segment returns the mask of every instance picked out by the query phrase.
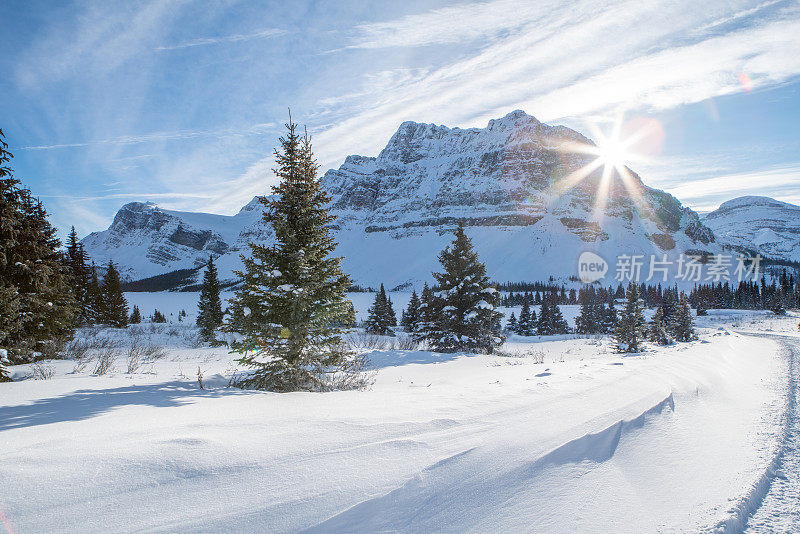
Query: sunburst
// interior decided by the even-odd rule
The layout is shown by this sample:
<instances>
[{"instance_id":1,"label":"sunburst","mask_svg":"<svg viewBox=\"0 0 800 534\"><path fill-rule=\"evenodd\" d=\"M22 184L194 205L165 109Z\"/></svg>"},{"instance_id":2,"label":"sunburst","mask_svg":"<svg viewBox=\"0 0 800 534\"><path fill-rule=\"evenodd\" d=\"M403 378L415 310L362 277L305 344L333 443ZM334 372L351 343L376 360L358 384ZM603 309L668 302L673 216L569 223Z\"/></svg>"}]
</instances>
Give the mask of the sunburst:
<instances>
[{"instance_id":1,"label":"sunburst","mask_svg":"<svg viewBox=\"0 0 800 534\"><path fill-rule=\"evenodd\" d=\"M623 124L627 125L621 116L611 123L611 128L604 131L597 122L591 122L589 126L592 136L596 140L595 144L579 142L558 142L558 150L565 153L584 154L595 157L590 162L576 170L559 182L557 191L560 195L571 189L602 167L601 177L598 186L594 209L594 220L601 218L604 212L613 180L619 177L637 208L641 211L646 207L639 181L635 179L628 168L629 163L647 161L648 157L634 149L636 145L656 134L663 136L663 131L658 123L652 120L640 121L629 135L622 137Z\"/></svg>"}]
</instances>

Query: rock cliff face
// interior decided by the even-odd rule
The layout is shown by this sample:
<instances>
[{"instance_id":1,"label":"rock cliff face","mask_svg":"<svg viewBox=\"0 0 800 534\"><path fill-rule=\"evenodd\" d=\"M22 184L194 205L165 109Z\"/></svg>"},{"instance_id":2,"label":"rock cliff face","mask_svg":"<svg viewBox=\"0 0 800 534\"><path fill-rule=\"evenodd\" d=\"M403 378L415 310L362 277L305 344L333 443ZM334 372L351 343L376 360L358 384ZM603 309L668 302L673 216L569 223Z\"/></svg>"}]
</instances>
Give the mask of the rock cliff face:
<instances>
[{"instance_id":1,"label":"rock cliff face","mask_svg":"<svg viewBox=\"0 0 800 534\"><path fill-rule=\"evenodd\" d=\"M697 216L669 194L646 187L633 171L625 182L616 174L604 185L601 168L578 181L570 179L595 157L564 150L568 143L592 144L584 136L563 126L549 126L518 110L500 119L490 121L486 128L463 129L405 121L377 157L350 155L339 168L326 172L321 181L332 197L331 210L338 216L336 231L345 268L357 284L374 285L384 282L390 287L429 280L431 271L437 267L436 255L451 239L450 233L459 222L463 223L495 280L565 279L575 274L579 253L589 249L612 261L620 254L667 254L672 257L687 250L717 251L714 234ZM260 204L254 200L233 217L162 210L153 204L132 203L122 207L110 229L89 235L84 241L91 256L102 262L110 257L121 263L126 279L136 279L202 264L211 252L220 256L221 274L230 278L248 241L269 242L272 232L260 221Z\"/></svg>"},{"instance_id":2,"label":"rock cliff face","mask_svg":"<svg viewBox=\"0 0 800 534\"><path fill-rule=\"evenodd\" d=\"M724 242L749 249L765 256L800 262L800 206L795 205L760 196L744 196L725 202L716 210L705 216L704 221Z\"/></svg>"}]
</instances>

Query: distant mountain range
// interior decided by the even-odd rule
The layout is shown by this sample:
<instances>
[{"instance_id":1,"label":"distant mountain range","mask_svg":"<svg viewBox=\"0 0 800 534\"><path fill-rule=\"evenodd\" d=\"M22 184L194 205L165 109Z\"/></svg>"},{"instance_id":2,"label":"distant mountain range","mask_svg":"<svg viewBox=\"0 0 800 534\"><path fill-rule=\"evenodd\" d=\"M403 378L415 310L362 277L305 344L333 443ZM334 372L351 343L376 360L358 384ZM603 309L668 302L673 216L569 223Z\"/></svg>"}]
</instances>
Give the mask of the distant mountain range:
<instances>
[{"instance_id":1,"label":"distant mountain range","mask_svg":"<svg viewBox=\"0 0 800 534\"><path fill-rule=\"evenodd\" d=\"M780 206L782 223L769 227L776 240L752 226L747 234L734 227L747 222L736 204L726 203L703 220L668 193L647 187L633 171L628 184L615 175L610 182L604 208L595 210L605 197L598 194L603 172L596 170L570 188L570 175L592 162L595 157L563 150L566 144L593 142L567 127L546 125L519 110L480 128L463 129L404 121L377 157L349 155L339 169L328 171L320 180L332 197L331 210L337 217L335 230L345 269L359 285L398 287L422 284L438 266L437 254L450 241L453 228L462 221L494 280L567 280L577 274L577 259L583 251L593 251L611 262L620 255L666 255L674 261L679 253L719 253L727 243L746 248L756 244L773 255L785 253L796 260L798 251L798 207L765 199L776 205L760 202L760 222L773 221L768 212ZM197 280L197 270L214 254L223 280L234 281L233 270L241 267L240 254L248 252L247 242L269 243L273 231L261 221L261 205L255 198L236 215L226 216L165 210L150 202L123 205L108 230L91 234L82 241L97 264L114 259L127 281L162 275L160 288L192 284ZM719 243L714 233L725 238Z\"/></svg>"},{"instance_id":2,"label":"distant mountain range","mask_svg":"<svg viewBox=\"0 0 800 534\"><path fill-rule=\"evenodd\" d=\"M719 240L730 245L758 252L763 256L800 262L800 206L795 205L760 196L744 196L723 203L718 209L708 214L703 218L703 222L712 229Z\"/></svg>"}]
</instances>

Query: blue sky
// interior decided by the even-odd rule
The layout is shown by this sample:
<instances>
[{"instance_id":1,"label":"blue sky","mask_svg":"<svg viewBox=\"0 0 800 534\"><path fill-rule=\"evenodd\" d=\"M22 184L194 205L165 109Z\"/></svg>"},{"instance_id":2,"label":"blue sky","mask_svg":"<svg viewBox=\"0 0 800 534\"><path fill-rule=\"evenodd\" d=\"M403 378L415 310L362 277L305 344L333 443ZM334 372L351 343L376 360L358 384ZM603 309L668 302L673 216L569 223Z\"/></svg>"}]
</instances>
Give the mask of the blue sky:
<instances>
[{"instance_id":1,"label":"blue sky","mask_svg":"<svg viewBox=\"0 0 800 534\"><path fill-rule=\"evenodd\" d=\"M480 126L517 108L547 122L565 124L589 135L588 126L622 115L629 121L657 121L664 137L648 151L648 160L630 164L648 185L666 189L693 208L707 210L734 196L757 193L800 204L800 4L796 0L702 2L702 9L693 1L516 0L405 2L264 2L175 0L86 2L6 0L0 4L0 124L13 150L16 173L44 202L61 231L74 224L81 235L107 227L119 207L126 202L152 200L167 208L233 214L254 195L268 192L271 183L272 151L291 105L295 120L308 125L323 169L339 166L347 154L376 155L404 119L463 127Z\"/></svg>"}]
</instances>

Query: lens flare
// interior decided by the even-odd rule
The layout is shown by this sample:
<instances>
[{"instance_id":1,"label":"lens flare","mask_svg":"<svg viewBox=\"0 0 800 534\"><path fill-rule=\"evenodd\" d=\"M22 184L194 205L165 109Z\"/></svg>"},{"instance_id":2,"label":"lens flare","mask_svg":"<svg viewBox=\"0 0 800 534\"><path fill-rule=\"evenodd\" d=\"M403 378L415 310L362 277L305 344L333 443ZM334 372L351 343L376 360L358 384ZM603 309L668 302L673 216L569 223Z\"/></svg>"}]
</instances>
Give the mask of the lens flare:
<instances>
[{"instance_id":1,"label":"lens flare","mask_svg":"<svg viewBox=\"0 0 800 534\"><path fill-rule=\"evenodd\" d=\"M738 74L738 78L740 83L746 92L751 92L753 89L753 83L749 75L743 71Z\"/></svg>"},{"instance_id":2,"label":"lens flare","mask_svg":"<svg viewBox=\"0 0 800 534\"><path fill-rule=\"evenodd\" d=\"M602 171L597 188L593 218L598 221L603 217L615 178L622 183L640 213L647 210L642 184L627 167L629 163L646 160L650 157L658 154L663 146L664 136L664 129L658 121L648 118L636 118L626 122L620 116L612 125L610 131L603 131L596 122L589 125L596 143L562 142L558 143L558 150L567 153L594 156L593 160L568 175L555 186L556 192L559 196L571 189L602 167Z\"/></svg>"}]
</instances>

